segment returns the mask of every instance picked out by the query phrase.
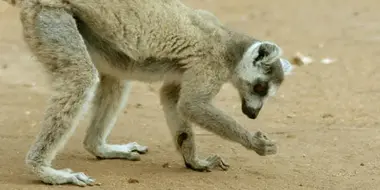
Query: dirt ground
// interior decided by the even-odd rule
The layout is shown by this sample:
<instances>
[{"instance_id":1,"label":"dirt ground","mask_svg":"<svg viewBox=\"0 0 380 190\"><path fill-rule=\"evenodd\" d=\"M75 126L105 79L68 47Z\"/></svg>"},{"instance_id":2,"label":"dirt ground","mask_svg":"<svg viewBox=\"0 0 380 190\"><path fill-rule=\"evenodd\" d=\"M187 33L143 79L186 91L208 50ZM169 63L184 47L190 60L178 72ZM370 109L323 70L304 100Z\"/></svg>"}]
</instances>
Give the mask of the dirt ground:
<instances>
[{"instance_id":1,"label":"dirt ground","mask_svg":"<svg viewBox=\"0 0 380 190\"><path fill-rule=\"evenodd\" d=\"M201 156L217 153L224 157L231 167L228 171L213 170L209 173L200 173L185 169L181 157L175 150L159 104L157 93L158 84L149 85L135 82L128 106L120 117L110 137L111 143L123 143L135 141L148 146L151 150L138 162L119 160L97 160L83 149L82 141L88 120L83 121L65 148L57 157L54 164L57 168L69 167L76 171L82 171L95 178L102 186L87 187L91 189L125 189L144 190L151 189L166 190L257 189L280 190L316 189L339 190L348 189L375 190L380 188L380 129L378 116L380 112L379 87L380 73L378 62L380 55L380 13L378 9L378 0L331 0L327 1L301 0L278 1L274 0L257 1L247 0L232 1L224 0L185 0L188 5L209 10L216 14L227 25L261 39L276 41L283 49L285 56L290 59L296 51L312 56L316 62L296 69L293 75L288 77L276 96L267 102L257 120L250 120L241 113L239 100L236 91L227 84L215 101L218 106L230 114L250 130L254 131L259 129L266 132L279 143L279 153L273 156L261 157L237 144L223 140L196 127L197 145ZM25 155L39 129L39 125L49 94L49 86L39 63L34 60L22 40L17 8L12 8L1 1L0 6L0 184L1 190L26 189L79 189L75 186L51 186L42 184L37 178L26 170L24 162ZM326 56L338 60L334 63L326 65L318 61ZM128 184L129 178L137 179L140 183ZM171 168L161 167L168 162Z\"/></svg>"}]
</instances>

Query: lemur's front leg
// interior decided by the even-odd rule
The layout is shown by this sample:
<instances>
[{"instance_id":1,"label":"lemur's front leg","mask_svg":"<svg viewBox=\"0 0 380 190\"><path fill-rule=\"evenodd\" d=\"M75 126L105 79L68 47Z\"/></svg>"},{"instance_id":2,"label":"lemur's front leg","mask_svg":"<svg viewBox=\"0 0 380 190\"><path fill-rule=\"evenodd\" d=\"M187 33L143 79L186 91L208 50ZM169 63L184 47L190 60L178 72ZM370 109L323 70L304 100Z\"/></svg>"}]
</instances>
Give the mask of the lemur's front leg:
<instances>
[{"instance_id":1,"label":"lemur's front leg","mask_svg":"<svg viewBox=\"0 0 380 190\"><path fill-rule=\"evenodd\" d=\"M179 98L180 84L173 82L166 82L162 87L160 92L161 102L165 115L166 120L169 127L174 138L175 143L177 150L181 152L182 155L185 162L186 167L198 171L210 171L212 168L219 167L226 171L230 166L222 160L218 155L211 156L204 160L198 158L196 154L196 147L194 141L194 136L193 132L191 128L191 124L180 116L177 110L177 103Z\"/></svg>"},{"instance_id":2,"label":"lemur's front leg","mask_svg":"<svg viewBox=\"0 0 380 190\"><path fill-rule=\"evenodd\" d=\"M217 69L207 68L206 66L202 68L194 67L184 73L181 86L177 109L182 117L188 121L196 124L203 128L216 134L225 139L239 143L245 147L254 151L261 156L275 154L277 151L277 147L275 142L269 139L266 135L259 131L255 133L251 133L238 124L235 120L212 105L211 102L212 98L217 94L224 83L223 78L221 75L222 71L217 72ZM182 138L178 138L182 143L182 139L188 140L190 135L186 134L182 134Z\"/></svg>"}]
</instances>

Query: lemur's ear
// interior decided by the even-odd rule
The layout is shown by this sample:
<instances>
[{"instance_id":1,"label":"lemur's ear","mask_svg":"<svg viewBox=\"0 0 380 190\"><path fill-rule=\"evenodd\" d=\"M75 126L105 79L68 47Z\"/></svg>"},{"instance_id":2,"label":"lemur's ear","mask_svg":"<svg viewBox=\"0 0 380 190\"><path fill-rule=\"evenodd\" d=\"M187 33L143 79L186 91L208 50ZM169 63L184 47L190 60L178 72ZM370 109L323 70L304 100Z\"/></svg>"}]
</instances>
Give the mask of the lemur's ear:
<instances>
[{"instance_id":1,"label":"lemur's ear","mask_svg":"<svg viewBox=\"0 0 380 190\"><path fill-rule=\"evenodd\" d=\"M277 45L271 42L267 42L266 41L262 42L257 42L255 50L253 52L255 58L254 58L253 63L256 67L256 65L271 64L282 55L282 51L280 47Z\"/></svg>"},{"instance_id":2,"label":"lemur's ear","mask_svg":"<svg viewBox=\"0 0 380 190\"><path fill-rule=\"evenodd\" d=\"M286 75L290 75L292 70L293 70L293 66L292 65L288 60L281 58L280 57L280 62L285 76Z\"/></svg>"}]
</instances>

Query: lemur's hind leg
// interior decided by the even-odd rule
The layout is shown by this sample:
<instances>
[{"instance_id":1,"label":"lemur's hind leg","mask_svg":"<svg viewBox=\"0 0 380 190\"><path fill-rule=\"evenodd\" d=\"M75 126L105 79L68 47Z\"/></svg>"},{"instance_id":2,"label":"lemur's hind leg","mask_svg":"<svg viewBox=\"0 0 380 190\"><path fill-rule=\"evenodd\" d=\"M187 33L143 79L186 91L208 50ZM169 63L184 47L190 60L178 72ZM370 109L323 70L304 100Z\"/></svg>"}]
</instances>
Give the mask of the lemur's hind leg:
<instances>
[{"instance_id":1,"label":"lemur's hind leg","mask_svg":"<svg viewBox=\"0 0 380 190\"><path fill-rule=\"evenodd\" d=\"M140 158L139 153L147 153L147 147L138 144L134 142L122 145L107 144L106 140L108 136L115 124L118 115L123 108L124 108L127 101L131 85L129 81L122 81L109 75L101 75L100 83L95 95L94 102L92 121L88 129L84 142L85 148L99 159L118 159L139 160Z\"/></svg>"},{"instance_id":2,"label":"lemur's hind leg","mask_svg":"<svg viewBox=\"0 0 380 190\"><path fill-rule=\"evenodd\" d=\"M179 99L180 85L174 82L165 82L160 90L160 98L161 104L163 108L167 124L169 127L174 139L174 142L178 151L182 154L186 167L193 170L198 171L210 171L212 168L219 167L224 170L226 170L230 167L227 163L222 160L222 158L216 155L208 157L207 159L199 159L196 154L196 148L194 140L194 135L190 123L182 118L177 110L177 104Z\"/></svg>"},{"instance_id":3,"label":"lemur's hind leg","mask_svg":"<svg viewBox=\"0 0 380 190\"><path fill-rule=\"evenodd\" d=\"M51 164L57 153L64 145L75 129L81 116L85 111L93 96L97 84L99 80L97 71L90 59L83 40L76 27L76 23L72 16L65 10L60 8L40 7L36 6L30 9L26 8L22 9L21 18L23 25L25 40L33 53L45 67L52 81L52 89L53 93L51 97L43 119L41 129L34 143L31 147L26 158L26 163L37 176L44 182L50 184L72 184L84 186L94 182L94 180L82 173L75 173L68 169L58 170L53 168Z\"/></svg>"}]
</instances>

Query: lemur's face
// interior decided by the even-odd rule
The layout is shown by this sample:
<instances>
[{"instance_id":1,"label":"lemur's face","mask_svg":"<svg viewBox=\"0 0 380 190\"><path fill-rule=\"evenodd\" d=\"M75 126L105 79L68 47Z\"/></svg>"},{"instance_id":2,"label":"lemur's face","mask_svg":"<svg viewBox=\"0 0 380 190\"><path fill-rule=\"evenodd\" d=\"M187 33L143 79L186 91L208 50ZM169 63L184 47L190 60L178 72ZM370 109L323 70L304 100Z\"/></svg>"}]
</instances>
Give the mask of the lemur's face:
<instances>
[{"instance_id":1,"label":"lemur's face","mask_svg":"<svg viewBox=\"0 0 380 190\"><path fill-rule=\"evenodd\" d=\"M243 57L236 69L235 75L233 76L232 83L238 91L242 102L242 112L248 117L252 119L256 119L268 96L273 96L274 95L284 79L284 75L289 75L292 68L292 66L287 60L280 58L281 54L281 49L275 44L268 42L258 42L251 45L248 50L244 53Z\"/></svg>"}]
</instances>

